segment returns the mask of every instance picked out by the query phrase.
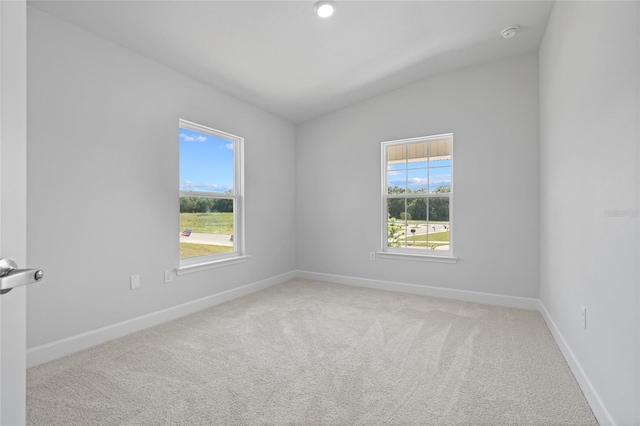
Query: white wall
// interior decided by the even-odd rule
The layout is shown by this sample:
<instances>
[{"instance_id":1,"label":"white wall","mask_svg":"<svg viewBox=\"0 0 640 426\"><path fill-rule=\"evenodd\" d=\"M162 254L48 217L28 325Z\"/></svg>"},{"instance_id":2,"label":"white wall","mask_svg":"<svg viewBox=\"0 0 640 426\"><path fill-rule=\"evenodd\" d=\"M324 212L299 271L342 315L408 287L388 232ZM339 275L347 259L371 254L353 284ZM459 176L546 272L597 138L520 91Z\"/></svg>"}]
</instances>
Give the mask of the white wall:
<instances>
[{"instance_id":1,"label":"white wall","mask_svg":"<svg viewBox=\"0 0 640 426\"><path fill-rule=\"evenodd\" d=\"M297 269L354 277L525 297L537 297L539 264L538 215L538 55L532 54L433 77L374 98L299 126L297 133ZM369 260L369 252L380 250L380 178L380 145L382 141L437 134L454 133L454 250L459 259L457 265L385 259Z\"/></svg>"},{"instance_id":2,"label":"white wall","mask_svg":"<svg viewBox=\"0 0 640 426\"><path fill-rule=\"evenodd\" d=\"M255 107L231 97L30 7L28 17L28 262L46 270L46 280L28 291L28 344L30 348L133 318L243 285L295 270L294 126ZM178 122L179 117L245 137L246 195L246 249L251 258L245 263L177 277L171 285L163 282L163 270L177 266L178 250ZM141 274L141 288L132 292L129 287L129 275Z\"/></svg>"},{"instance_id":3,"label":"white wall","mask_svg":"<svg viewBox=\"0 0 640 426\"><path fill-rule=\"evenodd\" d=\"M540 63L541 251L541 274L540 297L549 315L583 370L594 391L590 401L596 410L604 407L598 418L603 422L615 422L621 425L639 424L639 320L638 269L639 247L638 206L639 132L638 81L639 75L639 15L638 2L556 2L539 55ZM606 210L634 211L630 217L607 217ZM587 330L581 325L580 305L587 307ZM581 385L590 385L583 379Z\"/></svg>"}]
</instances>

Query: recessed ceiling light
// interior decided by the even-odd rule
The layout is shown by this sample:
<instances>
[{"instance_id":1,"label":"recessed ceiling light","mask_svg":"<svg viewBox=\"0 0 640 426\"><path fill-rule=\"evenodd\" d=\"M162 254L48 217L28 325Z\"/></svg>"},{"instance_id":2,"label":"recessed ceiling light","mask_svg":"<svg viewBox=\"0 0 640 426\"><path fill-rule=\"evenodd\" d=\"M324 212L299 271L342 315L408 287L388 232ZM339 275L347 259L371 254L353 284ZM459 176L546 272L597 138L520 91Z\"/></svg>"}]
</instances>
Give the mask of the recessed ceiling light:
<instances>
[{"instance_id":1,"label":"recessed ceiling light","mask_svg":"<svg viewBox=\"0 0 640 426\"><path fill-rule=\"evenodd\" d=\"M313 9L316 14L321 18L325 18L329 17L333 15L335 11L335 3L330 0L322 0L315 3Z\"/></svg>"},{"instance_id":2,"label":"recessed ceiling light","mask_svg":"<svg viewBox=\"0 0 640 426\"><path fill-rule=\"evenodd\" d=\"M517 26L511 26L504 29L500 32L501 36L505 39L509 39L514 37L520 28Z\"/></svg>"}]
</instances>

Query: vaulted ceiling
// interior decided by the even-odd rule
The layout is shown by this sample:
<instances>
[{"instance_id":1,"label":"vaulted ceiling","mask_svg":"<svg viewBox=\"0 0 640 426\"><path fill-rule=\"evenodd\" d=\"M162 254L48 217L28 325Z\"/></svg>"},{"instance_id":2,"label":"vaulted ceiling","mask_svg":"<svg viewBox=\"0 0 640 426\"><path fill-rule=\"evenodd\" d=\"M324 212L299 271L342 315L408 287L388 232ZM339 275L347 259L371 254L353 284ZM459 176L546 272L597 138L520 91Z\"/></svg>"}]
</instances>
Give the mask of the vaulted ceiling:
<instances>
[{"instance_id":1,"label":"vaulted ceiling","mask_svg":"<svg viewBox=\"0 0 640 426\"><path fill-rule=\"evenodd\" d=\"M481 63L537 51L542 39L553 3L549 1L338 1L334 17L321 19L312 12L314 1L60 1L29 1L29 4L189 76L295 123L299 123L432 75ZM502 28L517 24L521 29L513 39L504 39L499 35Z\"/></svg>"}]
</instances>

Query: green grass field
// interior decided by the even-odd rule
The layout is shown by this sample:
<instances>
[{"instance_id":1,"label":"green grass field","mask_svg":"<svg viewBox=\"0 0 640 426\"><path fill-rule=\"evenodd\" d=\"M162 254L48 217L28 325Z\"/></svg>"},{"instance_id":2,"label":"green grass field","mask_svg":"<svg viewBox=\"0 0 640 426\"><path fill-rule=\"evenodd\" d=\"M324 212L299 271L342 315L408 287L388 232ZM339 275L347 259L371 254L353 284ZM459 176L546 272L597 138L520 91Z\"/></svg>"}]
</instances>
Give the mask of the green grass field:
<instances>
[{"instance_id":1,"label":"green grass field","mask_svg":"<svg viewBox=\"0 0 640 426\"><path fill-rule=\"evenodd\" d=\"M228 235L233 234L233 213L180 213L180 233L186 228L191 228L193 233L210 233Z\"/></svg>"},{"instance_id":2,"label":"green grass field","mask_svg":"<svg viewBox=\"0 0 640 426\"><path fill-rule=\"evenodd\" d=\"M233 235L233 213L180 213L180 233L186 228L191 228L193 233L203 233L229 235ZM234 250L232 246L221 246L205 244L184 243L180 243L180 259L230 252Z\"/></svg>"},{"instance_id":3,"label":"green grass field","mask_svg":"<svg viewBox=\"0 0 640 426\"><path fill-rule=\"evenodd\" d=\"M427 241L427 234L421 234L414 236L410 233L406 238L406 242L407 246L420 247L426 247L427 243L431 248L435 248L436 246L447 245L450 243L450 234L449 230L444 232L439 232L428 234L428 244ZM405 240L404 236L398 236L396 242L393 246L405 246Z\"/></svg>"},{"instance_id":4,"label":"green grass field","mask_svg":"<svg viewBox=\"0 0 640 426\"><path fill-rule=\"evenodd\" d=\"M438 232L429 234L429 242L450 242L450 231L445 232ZM415 242L425 242L427 238L427 234L421 234L415 236ZM414 238L410 233L407 237L407 241L412 242L414 241Z\"/></svg>"},{"instance_id":5,"label":"green grass field","mask_svg":"<svg viewBox=\"0 0 640 426\"><path fill-rule=\"evenodd\" d=\"M227 246L220 246L204 244L180 243L180 258L182 259L201 256L207 256L205 255L224 253L233 251L233 247Z\"/></svg>"}]
</instances>

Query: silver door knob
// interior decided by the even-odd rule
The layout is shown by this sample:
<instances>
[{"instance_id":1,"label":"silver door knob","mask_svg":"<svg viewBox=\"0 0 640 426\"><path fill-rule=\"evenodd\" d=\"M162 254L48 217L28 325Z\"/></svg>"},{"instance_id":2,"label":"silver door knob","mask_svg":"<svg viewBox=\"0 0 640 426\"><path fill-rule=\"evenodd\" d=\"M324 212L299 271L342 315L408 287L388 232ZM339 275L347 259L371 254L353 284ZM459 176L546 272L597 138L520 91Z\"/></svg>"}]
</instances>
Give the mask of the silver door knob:
<instances>
[{"instance_id":1,"label":"silver door knob","mask_svg":"<svg viewBox=\"0 0 640 426\"><path fill-rule=\"evenodd\" d=\"M2 258L0 261L0 294L4 294L8 292L13 288L22 286L41 281L44 277L44 273L42 269L18 269L17 263L13 259L7 258Z\"/></svg>"}]
</instances>

